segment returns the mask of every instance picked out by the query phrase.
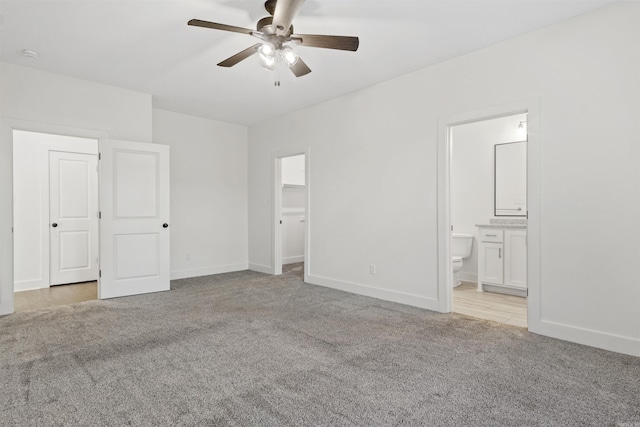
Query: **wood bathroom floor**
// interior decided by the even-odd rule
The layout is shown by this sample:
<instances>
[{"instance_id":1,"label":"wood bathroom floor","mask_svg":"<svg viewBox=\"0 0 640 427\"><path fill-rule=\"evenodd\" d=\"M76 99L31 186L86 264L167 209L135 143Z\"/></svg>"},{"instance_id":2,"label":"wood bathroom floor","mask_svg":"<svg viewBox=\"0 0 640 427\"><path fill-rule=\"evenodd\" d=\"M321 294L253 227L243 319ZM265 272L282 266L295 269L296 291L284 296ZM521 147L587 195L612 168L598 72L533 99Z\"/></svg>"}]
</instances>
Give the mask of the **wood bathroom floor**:
<instances>
[{"instance_id":1,"label":"wood bathroom floor","mask_svg":"<svg viewBox=\"0 0 640 427\"><path fill-rule=\"evenodd\" d=\"M27 311L70 304L80 302L97 299L97 281L74 284L53 286L49 288L17 292L14 293L14 300L15 312Z\"/></svg>"},{"instance_id":2,"label":"wood bathroom floor","mask_svg":"<svg viewBox=\"0 0 640 427\"><path fill-rule=\"evenodd\" d=\"M521 327L527 327L527 302L526 298L490 292L477 292L477 283L463 282L461 285L453 289L453 312Z\"/></svg>"}]
</instances>

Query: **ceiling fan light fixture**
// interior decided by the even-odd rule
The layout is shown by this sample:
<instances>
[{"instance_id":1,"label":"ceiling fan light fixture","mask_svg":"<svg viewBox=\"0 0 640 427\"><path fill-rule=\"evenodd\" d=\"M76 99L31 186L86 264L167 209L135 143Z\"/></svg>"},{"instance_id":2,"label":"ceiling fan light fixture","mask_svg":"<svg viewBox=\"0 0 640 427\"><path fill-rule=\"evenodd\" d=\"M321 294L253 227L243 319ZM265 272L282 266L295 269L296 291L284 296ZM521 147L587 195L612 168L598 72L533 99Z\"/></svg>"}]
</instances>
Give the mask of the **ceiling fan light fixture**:
<instances>
[{"instance_id":1,"label":"ceiling fan light fixture","mask_svg":"<svg viewBox=\"0 0 640 427\"><path fill-rule=\"evenodd\" d=\"M276 58L274 57L270 57L266 58L261 58L262 67L269 71L273 71L275 69L276 65Z\"/></svg>"},{"instance_id":2,"label":"ceiling fan light fixture","mask_svg":"<svg viewBox=\"0 0 640 427\"><path fill-rule=\"evenodd\" d=\"M265 7L270 16L260 19L255 26L256 30L197 19L192 19L187 22L187 25L248 35L260 39L261 41L216 64L222 67L231 67L255 54L263 67L269 70L277 70L280 62L286 64L291 72L297 77L301 77L310 73L312 71L291 47L298 45L309 47L349 51L358 51L359 38L354 36L343 36L308 34L297 34L294 30L292 23L300 8L305 0L266 0ZM280 81L276 78L276 84Z\"/></svg>"},{"instance_id":3,"label":"ceiling fan light fixture","mask_svg":"<svg viewBox=\"0 0 640 427\"><path fill-rule=\"evenodd\" d=\"M277 59L275 46L272 43L266 42L258 48L259 56L263 67L268 70L272 70L275 68Z\"/></svg>"},{"instance_id":4,"label":"ceiling fan light fixture","mask_svg":"<svg viewBox=\"0 0 640 427\"><path fill-rule=\"evenodd\" d=\"M258 48L258 52L261 57L266 58L271 57L275 57L275 47L272 43L266 42L265 42Z\"/></svg>"},{"instance_id":5,"label":"ceiling fan light fixture","mask_svg":"<svg viewBox=\"0 0 640 427\"><path fill-rule=\"evenodd\" d=\"M297 62L299 58L299 57L295 51L289 46L285 46L281 49L280 54L282 58L288 67L290 67L294 66Z\"/></svg>"}]
</instances>

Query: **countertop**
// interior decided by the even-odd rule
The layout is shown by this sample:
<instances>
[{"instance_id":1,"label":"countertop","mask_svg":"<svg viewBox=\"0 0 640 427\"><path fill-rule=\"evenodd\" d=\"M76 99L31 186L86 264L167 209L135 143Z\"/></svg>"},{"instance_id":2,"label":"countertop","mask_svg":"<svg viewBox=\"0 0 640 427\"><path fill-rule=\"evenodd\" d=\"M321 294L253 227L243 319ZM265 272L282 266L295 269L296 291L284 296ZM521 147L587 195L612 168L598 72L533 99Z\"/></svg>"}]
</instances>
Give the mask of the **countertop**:
<instances>
[{"instance_id":1,"label":"countertop","mask_svg":"<svg viewBox=\"0 0 640 427\"><path fill-rule=\"evenodd\" d=\"M476 224L476 227L483 228L504 229L526 229L528 225L524 224Z\"/></svg>"}]
</instances>

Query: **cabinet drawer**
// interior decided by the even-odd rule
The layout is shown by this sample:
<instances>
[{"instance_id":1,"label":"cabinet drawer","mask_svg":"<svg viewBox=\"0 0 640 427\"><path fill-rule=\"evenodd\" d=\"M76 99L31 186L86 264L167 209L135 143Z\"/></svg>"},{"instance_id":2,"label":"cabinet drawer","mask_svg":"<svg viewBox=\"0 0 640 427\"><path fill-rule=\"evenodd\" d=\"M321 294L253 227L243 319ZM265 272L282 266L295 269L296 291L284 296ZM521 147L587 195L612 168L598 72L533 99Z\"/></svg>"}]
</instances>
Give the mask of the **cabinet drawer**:
<instances>
[{"instance_id":1,"label":"cabinet drawer","mask_svg":"<svg viewBox=\"0 0 640 427\"><path fill-rule=\"evenodd\" d=\"M500 229L490 229L480 228L480 240L484 242L503 242L504 234L504 230Z\"/></svg>"}]
</instances>

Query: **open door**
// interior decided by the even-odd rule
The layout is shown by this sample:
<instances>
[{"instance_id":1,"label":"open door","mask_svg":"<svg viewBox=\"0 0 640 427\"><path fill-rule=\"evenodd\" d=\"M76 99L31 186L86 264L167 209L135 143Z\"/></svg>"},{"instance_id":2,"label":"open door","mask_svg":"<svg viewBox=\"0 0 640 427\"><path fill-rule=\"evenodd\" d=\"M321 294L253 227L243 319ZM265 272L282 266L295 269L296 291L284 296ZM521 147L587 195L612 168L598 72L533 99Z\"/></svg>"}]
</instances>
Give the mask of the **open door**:
<instances>
[{"instance_id":1,"label":"open door","mask_svg":"<svg viewBox=\"0 0 640 427\"><path fill-rule=\"evenodd\" d=\"M98 198L97 185L98 173L97 169L98 160L96 155L53 151L49 151L50 195L49 207L50 215L50 285L54 285L94 281L98 279Z\"/></svg>"},{"instance_id":2,"label":"open door","mask_svg":"<svg viewBox=\"0 0 640 427\"><path fill-rule=\"evenodd\" d=\"M169 215L170 211L169 196L170 187L169 176L169 147L155 144L110 140L100 140L100 161L100 275L97 295L101 299L170 290L170 248Z\"/></svg>"}]
</instances>

